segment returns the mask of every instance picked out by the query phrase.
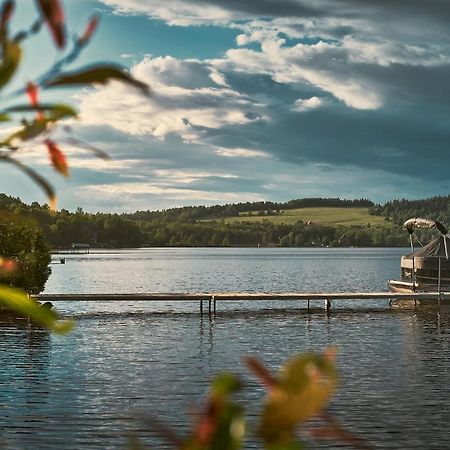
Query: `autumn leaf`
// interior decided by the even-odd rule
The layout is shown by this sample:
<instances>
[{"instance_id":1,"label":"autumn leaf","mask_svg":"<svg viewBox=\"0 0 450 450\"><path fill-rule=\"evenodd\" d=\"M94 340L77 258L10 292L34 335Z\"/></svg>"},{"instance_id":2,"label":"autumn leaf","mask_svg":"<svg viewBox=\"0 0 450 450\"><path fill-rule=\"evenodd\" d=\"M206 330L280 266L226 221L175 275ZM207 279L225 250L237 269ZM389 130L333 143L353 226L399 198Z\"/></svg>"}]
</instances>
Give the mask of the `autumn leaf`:
<instances>
[{"instance_id":1,"label":"autumn leaf","mask_svg":"<svg viewBox=\"0 0 450 450\"><path fill-rule=\"evenodd\" d=\"M97 29L99 21L99 17L98 15L94 15L90 20L88 23L86 28L83 34L80 38L78 42L78 44L83 46L87 44L91 38L96 29Z\"/></svg>"},{"instance_id":2,"label":"autumn leaf","mask_svg":"<svg viewBox=\"0 0 450 450\"><path fill-rule=\"evenodd\" d=\"M0 32L4 34L7 25L11 18L13 12L14 6L14 1L10 0L3 3L2 8L0 14Z\"/></svg>"},{"instance_id":3,"label":"autumn leaf","mask_svg":"<svg viewBox=\"0 0 450 450\"><path fill-rule=\"evenodd\" d=\"M49 28L53 38L58 48L62 49L65 45L66 41L65 27L64 22L64 14L62 6L59 0L36 0L36 2L41 14L45 20Z\"/></svg>"},{"instance_id":4,"label":"autumn leaf","mask_svg":"<svg viewBox=\"0 0 450 450\"><path fill-rule=\"evenodd\" d=\"M32 105L35 109L36 107L36 116L37 120L42 120L44 119L44 115L42 111L39 107L38 96L38 89L37 87L34 83L30 82L26 84L26 92L29 98L31 106Z\"/></svg>"},{"instance_id":5,"label":"autumn leaf","mask_svg":"<svg viewBox=\"0 0 450 450\"><path fill-rule=\"evenodd\" d=\"M47 138L44 142L48 149L50 157L51 163L57 172L61 173L66 178L70 176L69 169L66 158L64 154L57 146L55 142Z\"/></svg>"},{"instance_id":6,"label":"autumn leaf","mask_svg":"<svg viewBox=\"0 0 450 450\"><path fill-rule=\"evenodd\" d=\"M18 266L17 265L17 261L13 259L9 258L2 258L0 255L0 275L10 274L16 270Z\"/></svg>"}]
</instances>

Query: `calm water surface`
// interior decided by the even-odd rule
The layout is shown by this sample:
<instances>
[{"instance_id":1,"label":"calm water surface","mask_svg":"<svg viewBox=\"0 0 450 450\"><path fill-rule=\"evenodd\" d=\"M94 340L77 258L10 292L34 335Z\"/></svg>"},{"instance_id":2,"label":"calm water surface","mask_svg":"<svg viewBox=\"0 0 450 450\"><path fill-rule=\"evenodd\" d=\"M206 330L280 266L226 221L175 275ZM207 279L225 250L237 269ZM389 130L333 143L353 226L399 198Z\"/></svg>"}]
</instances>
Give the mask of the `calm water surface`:
<instances>
[{"instance_id":1,"label":"calm water surface","mask_svg":"<svg viewBox=\"0 0 450 450\"><path fill-rule=\"evenodd\" d=\"M146 432L141 417L149 415L169 424L182 435L190 419L187 413L205 393L211 376L225 369L234 369L248 382L248 389L239 397L251 406L249 413L252 418L264 393L241 365L242 355L257 355L274 369L291 354L311 350L321 350L330 345L337 346L341 384L330 408L346 427L379 449L450 449L450 435L447 422L450 403L449 370L449 317L445 310L405 311L389 310L386 300L335 304L330 317L323 313L321 302L312 314L307 315L299 302L257 302L219 303L217 317L198 316L198 304L181 303L60 303L56 305L63 314L76 317L77 329L63 338L29 326L25 322L0 321L0 449L124 449L126 432L135 431L156 449L169 448L156 437ZM386 290L386 279L398 277L401 249L140 249L69 256L65 265L55 265L45 292L81 292L260 291L353 291ZM327 442L313 448L339 448L336 444ZM246 448L260 448L257 441L250 439Z\"/></svg>"}]
</instances>

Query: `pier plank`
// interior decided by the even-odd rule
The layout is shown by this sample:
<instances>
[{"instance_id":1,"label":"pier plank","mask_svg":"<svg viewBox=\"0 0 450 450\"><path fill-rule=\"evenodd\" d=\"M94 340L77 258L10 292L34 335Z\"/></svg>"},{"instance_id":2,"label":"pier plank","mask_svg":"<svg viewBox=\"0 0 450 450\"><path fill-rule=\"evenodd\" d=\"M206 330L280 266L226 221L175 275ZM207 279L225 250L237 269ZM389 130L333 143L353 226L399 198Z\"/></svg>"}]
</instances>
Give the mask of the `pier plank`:
<instances>
[{"instance_id":1,"label":"pier plank","mask_svg":"<svg viewBox=\"0 0 450 450\"><path fill-rule=\"evenodd\" d=\"M77 293L53 294L43 294L33 295L32 297L40 301L186 301L213 300L217 301L268 300L358 300L385 299L389 300L400 299L435 300L439 299L443 300L450 299L450 292L427 292L403 293L381 292L268 292L198 292L182 293L93 293L89 294Z\"/></svg>"}]
</instances>

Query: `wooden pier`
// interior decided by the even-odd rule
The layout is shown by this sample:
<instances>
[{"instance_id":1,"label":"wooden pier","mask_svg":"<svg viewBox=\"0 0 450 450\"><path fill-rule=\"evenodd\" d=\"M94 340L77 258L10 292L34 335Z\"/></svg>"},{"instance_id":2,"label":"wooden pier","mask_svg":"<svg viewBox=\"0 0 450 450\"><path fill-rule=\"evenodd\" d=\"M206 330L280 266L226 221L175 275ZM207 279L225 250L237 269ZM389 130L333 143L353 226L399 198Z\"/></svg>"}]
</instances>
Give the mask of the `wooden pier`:
<instances>
[{"instance_id":1,"label":"wooden pier","mask_svg":"<svg viewBox=\"0 0 450 450\"><path fill-rule=\"evenodd\" d=\"M133 301L192 301L199 302L201 315L204 311L203 302L208 302L208 312L216 314L217 301L265 301L269 300L292 301L303 301L309 312L311 301L323 301L326 311L330 310L333 301L346 300L362 301L376 299L388 299L390 305L393 300L408 300L417 304L421 301L434 301L438 304L450 304L450 292L418 292L404 293L382 292L334 292L320 293L298 292L195 292L193 293L118 293L110 294L106 293L88 294L45 294L33 295L32 297L39 301L68 301L99 302L122 301L128 302Z\"/></svg>"}]
</instances>

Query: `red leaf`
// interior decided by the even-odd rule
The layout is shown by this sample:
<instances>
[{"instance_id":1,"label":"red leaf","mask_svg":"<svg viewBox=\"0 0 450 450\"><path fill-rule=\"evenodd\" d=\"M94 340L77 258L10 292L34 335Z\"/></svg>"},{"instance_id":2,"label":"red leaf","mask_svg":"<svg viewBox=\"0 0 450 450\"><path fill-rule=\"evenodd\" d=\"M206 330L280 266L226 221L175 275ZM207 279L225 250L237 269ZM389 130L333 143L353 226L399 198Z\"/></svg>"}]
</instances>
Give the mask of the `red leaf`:
<instances>
[{"instance_id":1,"label":"red leaf","mask_svg":"<svg viewBox=\"0 0 450 450\"><path fill-rule=\"evenodd\" d=\"M17 268L17 263L14 259L4 258L0 257L0 274L4 274L14 272Z\"/></svg>"},{"instance_id":2,"label":"red leaf","mask_svg":"<svg viewBox=\"0 0 450 450\"><path fill-rule=\"evenodd\" d=\"M13 10L14 8L14 4L12 0L9 0L2 5L2 7L0 15L0 28L3 32L12 15Z\"/></svg>"},{"instance_id":3,"label":"red leaf","mask_svg":"<svg viewBox=\"0 0 450 450\"><path fill-rule=\"evenodd\" d=\"M59 0L36 0L39 9L42 15L45 19L55 42L58 48L62 49L65 45L66 39L64 21L64 14L62 6Z\"/></svg>"},{"instance_id":4,"label":"red leaf","mask_svg":"<svg viewBox=\"0 0 450 450\"><path fill-rule=\"evenodd\" d=\"M99 22L99 17L98 15L94 15L89 21L84 33L80 39L79 38L79 43L82 45L86 45L91 38L97 27Z\"/></svg>"},{"instance_id":5,"label":"red leaf","mask_svg":"<svg viewBox=\"0 0 450 450\"><path fill-rule=\"evenodd\" d=\"M38 97L38 90L37 86L33 83L32 82L28 82L26 88L26 92L29 98L30 102L30 103L33 107L37 107L39 106ZM43 120L44 116L43 112L38 110L36 113L37 120Z\"/></svg>"},{"instance_id":6,"label":"red leaf","mask_svg":"<svg viewBox=\"0 0 450 450\"><path fill-rule=\"evenodd\" d=\"M278 381L270 372L257 358L253 357L246 357L244 360L249 369L250 369L264 386L270 391L276 387L279 384Z\"/></svg>"},{"instance_id":7,"label":"red leaf","mask_svg":"<svg viewBox=\"0 0 450 450\"><path fill-rule=\"evenodd\" d=\"M45 142L49 152L51 163L57 172L61 173L64 177L69 177L70 173L69 174L69 169L66 158L64 154L57 146L55 142L49 139L46 139Z\"/></svg>"}]
</instances>

